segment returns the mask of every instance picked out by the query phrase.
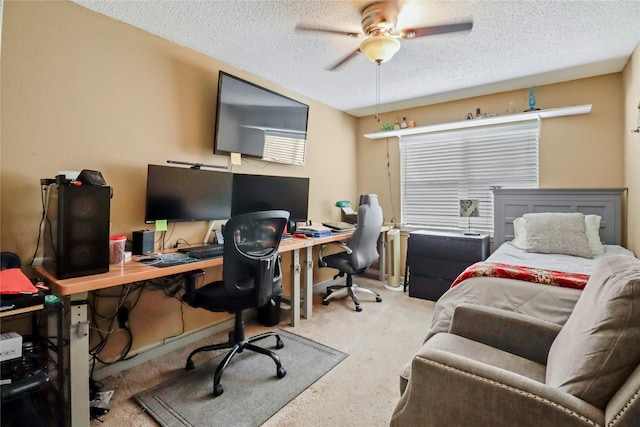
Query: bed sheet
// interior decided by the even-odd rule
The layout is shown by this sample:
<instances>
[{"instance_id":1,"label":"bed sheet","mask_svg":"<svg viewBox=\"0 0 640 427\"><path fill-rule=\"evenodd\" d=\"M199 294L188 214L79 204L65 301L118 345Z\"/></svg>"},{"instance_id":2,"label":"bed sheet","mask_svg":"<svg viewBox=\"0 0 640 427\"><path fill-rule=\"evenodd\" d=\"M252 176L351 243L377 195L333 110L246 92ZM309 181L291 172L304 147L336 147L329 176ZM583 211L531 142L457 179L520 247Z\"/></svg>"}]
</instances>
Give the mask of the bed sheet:
<instances>
[{"instance_id":1,"label":"bed sheet","mask_svg":"<svg viewBox=\"0 0 640 427\"><path fill-rule=\"evenodd\" d=\"M425 341L437 333L448 331L454 308L461 303L472 303L516 312L561 325L565 323L580 295L582 290L538 284L510 279L487 277L474 277L465 280L443 294L435 306L431 327L428 332ZM565 255L528 253L505 242L486 261L537 268L550 269L574 273L591 274L598 262L604 258L622 255L634 256L632 252L620 246L614 245L605 245L605 253L589 259Z\"/></svg>"},{"instance_id":2,"label":"bed sheet","mask_svg":"<svg viewBox=\"0 0 640 427\"><path fill-rule=\"evenodd\" d=\"M598 262L605 258L622 255L633 256L632 252L618 245L604 245L605 251L603 255L598 255L591 259L561 254L552 254L530 253L518 248L507 242L502 245L493 253L488 257L487 262L491 262L536 268L555 270L566 272L584 274L591 274Z\"/></svg>"}]
</instances>

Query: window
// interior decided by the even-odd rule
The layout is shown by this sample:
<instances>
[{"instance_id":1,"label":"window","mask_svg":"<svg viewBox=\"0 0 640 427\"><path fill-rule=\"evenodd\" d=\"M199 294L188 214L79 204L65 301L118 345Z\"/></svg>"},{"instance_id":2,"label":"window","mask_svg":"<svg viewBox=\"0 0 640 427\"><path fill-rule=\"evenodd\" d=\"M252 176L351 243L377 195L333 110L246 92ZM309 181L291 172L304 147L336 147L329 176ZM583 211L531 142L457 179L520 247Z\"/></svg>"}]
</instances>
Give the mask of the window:
<instances>
[{"instance_id":1,"label":"window","mask_svg":"<svg viewBox=\"0 0 640 427\"><path fill-rule=\"evenodd\" d=\"M306 136L306 132L299 132L279 130L265 130L265 142L262 160L275 162L292 164L302 166L305 164Z\"/></svg>"},{"instance_id":2,"label":"window","mask_svg":"<svg viewBox=\"0 0 640 427\"><path fill-rule=\"evenodd\" d=\"M526 188L538 188L538 154L539 118L524 122L494 125L402 136L400 140L401 186L401 220L404 226L455 229L466 229L470 226L473 230L493 232L493 203L491 187ZM459 199L479 199L479 217L469 218L459 217Z\"/></svg>"}]
</instances>

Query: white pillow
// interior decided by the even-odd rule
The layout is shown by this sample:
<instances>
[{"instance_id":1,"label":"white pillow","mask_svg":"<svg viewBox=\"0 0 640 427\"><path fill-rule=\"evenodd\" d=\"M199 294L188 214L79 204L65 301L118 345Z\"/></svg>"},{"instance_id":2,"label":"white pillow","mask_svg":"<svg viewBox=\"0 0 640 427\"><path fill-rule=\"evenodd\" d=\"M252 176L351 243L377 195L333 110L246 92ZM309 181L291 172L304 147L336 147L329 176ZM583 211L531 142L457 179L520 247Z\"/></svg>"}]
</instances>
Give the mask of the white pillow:
<instances>
[{"instance_id":1,"label":"white pillow","mask_svg":"<svg viewBox=\"0 0 640 427\"><path fill-rule=\"evenodd\" d=\"M521 249L525 249L527 245L526 230L526 223L524 217L520 217L513 220L514 238L512 244L516 247Z\"/></svg>"},{"instance_id":2,"label":"white pillow","mask_svg":"<svg viewBox=\"0 0 640 427\"><path fill-rule=\"evenodd\" d=\"M586 228L585 232L588 240L589 245L594 256L604 254L605 250L600 238L599 232L600 228L601 218L599 215L595 215L591 214L585 216L585 222Z\"/></svg>"},{"instance_id":3,"label":"white pillow","mask_svg":"<svg viewBox=\"0 0 640 427\"><path fill-rule=\"evenodd\" d=\"M585 215L585 232L589 246L594 256L604 254L605 250L600 238L599 232L601 219L602 218L598 215L589 214L591 215ZM526 220L522 217L518 217L513 221L514 235L514 240L510 243L514 246L521 249L526 250L527 246L526 225Z\"/></svg>"}]
</instances>

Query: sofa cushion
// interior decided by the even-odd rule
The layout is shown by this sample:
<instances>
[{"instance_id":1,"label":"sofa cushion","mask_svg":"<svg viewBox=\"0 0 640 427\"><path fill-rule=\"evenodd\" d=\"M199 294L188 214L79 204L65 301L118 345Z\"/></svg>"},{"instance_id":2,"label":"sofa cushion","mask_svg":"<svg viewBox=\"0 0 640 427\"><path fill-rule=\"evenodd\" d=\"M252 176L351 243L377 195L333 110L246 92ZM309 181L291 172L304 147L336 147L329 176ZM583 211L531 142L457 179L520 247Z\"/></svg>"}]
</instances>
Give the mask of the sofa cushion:
<instances>
[{"instance_id":1,"label":"sofa cushion","mask_svg":"<svg viewBox=\"0 0 640 427\"><path fill-rule=\"evenodd\" d=\"M603 260L596 267L566 323L551 346L547 364L546 383L588 402L599 408L603 409L614 394L640 362L640 279L640 262L637 258L620 256Z\"/></svg>"}]
</instances>

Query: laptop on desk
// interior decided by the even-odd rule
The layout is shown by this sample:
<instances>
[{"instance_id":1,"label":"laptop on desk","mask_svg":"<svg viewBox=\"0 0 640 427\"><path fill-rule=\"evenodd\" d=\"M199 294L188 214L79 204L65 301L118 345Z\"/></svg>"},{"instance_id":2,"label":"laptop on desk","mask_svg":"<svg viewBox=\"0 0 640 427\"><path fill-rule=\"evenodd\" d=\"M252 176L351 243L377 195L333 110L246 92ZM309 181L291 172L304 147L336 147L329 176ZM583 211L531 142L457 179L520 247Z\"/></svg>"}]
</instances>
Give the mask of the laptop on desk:
<instances>
[{"instance_id":1,"label":"laptop on desk","mask_svg":"<svg viewBox=\"0 0 640 427\"><path fill-rule=\"evenodd\" d=\"M324 222L323 225L329 228L334 231L348 231L356 229L356 225L340 221L335 221L333 222Z\"/></svg>"}]
</instances>

